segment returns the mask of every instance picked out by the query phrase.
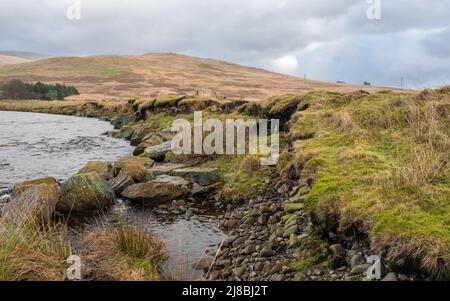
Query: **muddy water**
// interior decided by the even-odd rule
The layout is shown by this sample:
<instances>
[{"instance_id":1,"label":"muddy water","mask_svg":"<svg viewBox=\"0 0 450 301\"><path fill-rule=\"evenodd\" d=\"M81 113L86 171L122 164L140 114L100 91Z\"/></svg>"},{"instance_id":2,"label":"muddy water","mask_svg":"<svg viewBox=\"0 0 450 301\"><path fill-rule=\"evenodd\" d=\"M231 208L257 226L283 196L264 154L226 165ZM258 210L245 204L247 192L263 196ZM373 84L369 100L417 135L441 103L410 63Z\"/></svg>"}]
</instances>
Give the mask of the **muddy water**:
<instances>
[{"instance_id":1,"label":"muddy water","mask_svg":"<svg viewBox=\"0 0 450 301\"><path fill-rule=\"evenodd\" d=\"M127 141L115 139L101 134L113 129L109 123L93 119L43 114L11 112L0 111L0 192L11 187L15 182L47 176L52 176L62 181L74 174L89 160L114 161L118 158L131 154L132 148ZM174 216L169 213L161 213L151 209L138 209L120 200L114 211L120 211L132 225L144 227L165 241L169 257L164 267L164 272L171 277L182 280L201 280L202 272L193 270L192 265L201 259L208 257L207 250L213 249L226 235L217 226L217 217L213 214L198 215L188 218L183 215L179 216Z\"/></svg>"}]
</instances>

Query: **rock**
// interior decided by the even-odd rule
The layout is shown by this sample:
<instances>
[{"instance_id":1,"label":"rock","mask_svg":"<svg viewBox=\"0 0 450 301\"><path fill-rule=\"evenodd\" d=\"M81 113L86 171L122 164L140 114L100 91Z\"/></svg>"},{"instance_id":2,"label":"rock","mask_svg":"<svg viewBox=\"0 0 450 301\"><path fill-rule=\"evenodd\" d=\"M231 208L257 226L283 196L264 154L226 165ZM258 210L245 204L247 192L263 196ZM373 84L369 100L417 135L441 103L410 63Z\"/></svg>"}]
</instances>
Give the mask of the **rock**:
<instances>
[{"instance_id":1,"label":"rock","mask_svg":"<svg viewBox=\"0 0 450 301\"><path fill-rule=\"evenodd\" d=\"M136 183L141 183L149 181L153 179L152 175L149 169L154 165L154 161L148 158L134 157L124 157L115 162L114 167L115 167L116 175L120 173L125 173L129 175Z\"/></svg>"},{"instance_id":2,"label":"rock","mask_svg":"<svg viewBox=\"0 0 450 301\"><path fill-rule=\"evenodd\" d=\"M330 248L331 253L336 256L344 256L346 255L346 251L344 247L340 244L333 244L335 245L331 245Z\"/></svg>"},{"instance_id":3,"label":"rock","mask_svg":"<svg viewBox=\"0 0 450 301\"><path fill-rule=\"evenodd\" d=\"M136 183L134 181L126 172L120 172L119 175L110 181L109 182L109 186L110 184L116 194L119 195L128 187Z\"/></svg>"},{"instance_id":4,"label":"rock","mask_svg":"<svg viewBox=\"0 0 450 301\"><path fill-rule=\"evenodd\" d=\"M79 174L83 174L88 173L95 172L106 181L109 181L114 178L114 168L112 164L104 162L96 161L90 161L77 173Z\"/></svg>"},{"instance_id":5,"label":"rock","mask_svg":"<svg viewBox=\"0 0 450 301\"><path fill-rule=\"evenodd\" d=\"M304 205L303 203L289 203L284 205L284 211L290 213L298 211L303 210L305 206Z\"/></svg>"},{"instance_id":6,"label":"rock","mask_svg":"<svg viewBox=\"0 0 450 301\"><path fill-rule=\"evenodd\" d=\"M156 205L163 202L171 201L180 197L184 194L184 191L175 185L168 183L160 183L152 181L150 182L132 185L125 189L125 190L122 194L122 196L134 202L138 202L152 205Z\"/></svg>"},{"instance_id":7,"label":"rock","mask_svg":"<svg viewBox=\"0 0 450 301\"><path fill-rule=\"evenodd\" d=\"M154 177L156 177L162 175L168 175L174 170L183 168L185 165L183 164L169 163L161 165L155 166L153 166L150 170L150 171Z\"/></svg>"},{"instance_id":8,"label":"rock","mask_svg":"<svg viewBox=\"0 0 450 301\"><path fill-rule=\"evenodd\" d=\"M185 187L189 186L190 183L186 180L184 178L172 176L164 175L160 175L162 176L158 176L153 182L157 183L168 184L172 184L178 187Z\"/></svg>"},{"instance_id":9,"label":"rock","mask_svg":"<svg viewBox=\"0 0 450 301\"><path fill-rule=\"evenodd\" d=\"M155 125L153 124L149 124L151 125L145 125L134 130L132 135L130 139L130 144L133 146L138 146L145 138L154 133L155 129Z\"/></svg>"},{"instance_id":10,"label":"rock","mask_svg":"<svg viewBox=\"0 0 450 301\"><path fill-rule=\"evenodd\" d=\"M111 186L96 173L92 172L93 173L79 174L72 177L63 184L61 188L61 196L59 201L56 206L56 210L62 213L79 212L86 212L107 207L113 204L115 200L115 195Z\"/></svg>"},{"instance_id":11,"label":"rock","mask_svg":"<svg viewBox=\"0 0 450 301\"><path fill-rule=\"evenodd\" d=\"M352 276L356 275L360 275L366 273L367 271L371 266L371 264L360 264L362 265L358 265L354 267L353 267L349 275Z\"/></svg>"},{"instance_id":12,"label":"rock","mask_svg":"<svg viewBox=\"0 0 450 301\"><path fill-rule=\"evenodd\" d=\"M272 257L274 255L274 251L270 248L269 247L265 247L261 250L260 255L262 257Z\"/></svg>"},{"instance_id":13,"label":"rock","mask_svg":"<svg viewBox=\"0 0 450 301\"><path fill-rule=\"evenodd\" d=\"M220 181L219 172L219 168L186 168L184 169L177 169L172 172L172 175L177 176L185 177L198 184L203 186L207 186L211 185Z\"/></svg>"},{"instance_id":14,"label":"rock","mask_svg":"<svg viewBox=\"0 0 450 301\"><path fill-rule=\"evenodd\" d=\"M145 149L144 154L147 157L156 161L163 161L165 156L167 153L172 151L171 141L170 141L154 146Z\"/></svg>"},{"instance_id":15,"label":"rock","mask_svg":"<svg viewBox=\"0 0 450 301\"><path fill-rule=\"evenodd\" d=\"M60 196L60 190L58 185L41 184L30 188L25 191L4 206L2 215L4 220L9 221L16 225L19 225L27 221L31 216L41 223L48 223L51 219L55 210L55 208Z\"/></svg>"},{"instance_id":16,"label":"rock","mask_svg":"<svg viewBox=\"0 0 450 301\"><path fill-rule=\"evenodd\" d=\"M252 244L247 245L242 251L241 249L240 255L249 255L253 253L254 251L255 253L255 246Z\"/></svg>"},{"instance_id":17,"label":"rock","mask_svg":"<svg viewBox=\"0 0 450 301\"><path fill-rule=\"evenodd\" d=\"M391 272L392 273L388 273L381 281L386 282L394 282L398 281L397 276L396 278L396 274Z\"/></svg>"},{"instance_id":18,"label":"rock","mask_svg":"<svg viewBox=\"0 0 450 301\"><path fill-rule=\"evenodd\" d=\"M245 273L247 268L245 267L247 266L240 266L242 267L238 267L234 269L233 270L233 274L238 278L240 278Z\"/></svg>"},{"instance_id":19,"label":"rock","mask_svg":"<svg viewBox=\"0 0 450 301\"><path fill-rule=\"evenodd\" d=\"M296 234L298 230L298 229L297 225L293 225L295 226L292 226L288 228L284 231L283 236L285 238L289 238L292 234Z\"/></svg>"},{"instance_id":20,"label":"rock","mask_svg":"<svg viewBox=\"0 0 450 301\"><path fill-rule=\"evenodd\" d=\"M164 143L163 139L157 135L153 134L151 134L143 139L143 142L142 142L137 146L133 152L134 157L135 156L138 156L144 153L147 148L153 147Z\"/></svg>"},{"instance_id":21,"label":"rock","mask_svg":"<svg viewBox=\"0 0 450 301\"><path fill-rule=\"evenodd\" d=\"M364 264L366 262L363 256L359 254L355 254L357 255L353 255L350 261L350 265L352 269L353 268L358 265Z\"/></svg>"},{"instance_id":22,"label":"rock","mask_svg":"<svg viewBox=\"0 0 450 301\"><path fill-rule=\"evenodd\" d=\"M16 183L14 188L16 196L19 195L28 189L34 186L37 186L43 184L52 185L56 185L58 186L59 184L55 178L51 177L45 177L47 178L42 178L33 180Z\"/></svg>"},{"instance_id":23,"label":"rock","mask_svg":"<svg viewBox=\"0 0 450 301\"><path fill-rule=\"evenodd\" d=\"M126 116L121 116L113 118L111 121L111 123L114 127L115 130L120 129L124 127L126 125L135 121L135 117L134 116L124 115Z\"/></svg>"},{"instance_id":24,"label":"rock","mask_svg":"<svg viewBox=\"0 0 450 301\"><path fill-rule=\"evenodd\" d=\"M267 223L267 218L263 215L261 215L258 219L258 223L261 225L266 225Z\"/></svg>"},{"instance_id":25,"label":"rock","mask_svg":"<svg viewBox=\"0 0 450 301\"><path fill-rule=\"evenodd\" d=\"M289 248L295 248L299 246L301 241L297 235L296 234L292 234L290 237L289 242Z\"/></svg>"}]
</instances>

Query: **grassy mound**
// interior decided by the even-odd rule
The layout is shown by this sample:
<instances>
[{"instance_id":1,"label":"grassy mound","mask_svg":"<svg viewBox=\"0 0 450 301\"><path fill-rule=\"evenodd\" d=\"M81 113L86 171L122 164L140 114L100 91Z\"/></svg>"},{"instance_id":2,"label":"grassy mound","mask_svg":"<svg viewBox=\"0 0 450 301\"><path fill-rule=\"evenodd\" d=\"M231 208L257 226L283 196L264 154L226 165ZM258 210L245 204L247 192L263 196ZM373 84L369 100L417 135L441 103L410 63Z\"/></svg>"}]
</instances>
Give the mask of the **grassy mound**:
<instances>
[{"instance_id":1,"label":"grassy mound","mask_svg":"<svg viewBox=\"0 0 450 301\"><path fill-rule=\"evenodd\" d=\"M401 94L386 92L369 95L363 92L347 94L313 92L302 97L302 107L308 109L295 113L291 120L289 136L293 141L296 157L309 159L301 164L303 177L311 177L315 181L306 197L306 203L316 223L326 230L339 231L348 234L364 233L369 236L374 250L387 256L391 260L410 258L423 270L436 277L450 277L450 117L450 95L446 89L436 91L425 91L418 95L413 93Z\"/></svg>"}]
</instances>

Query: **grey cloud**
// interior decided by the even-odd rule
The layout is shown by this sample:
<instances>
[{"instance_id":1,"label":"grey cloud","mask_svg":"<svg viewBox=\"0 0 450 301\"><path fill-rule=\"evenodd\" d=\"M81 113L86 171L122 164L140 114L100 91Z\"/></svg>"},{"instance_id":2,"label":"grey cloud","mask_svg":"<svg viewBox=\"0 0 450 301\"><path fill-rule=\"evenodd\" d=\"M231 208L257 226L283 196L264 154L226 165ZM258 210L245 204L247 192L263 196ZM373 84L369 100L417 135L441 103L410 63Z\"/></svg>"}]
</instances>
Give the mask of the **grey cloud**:
<instances>
[{"instance_id":1,"label":"grey cloud","mask_svg":"<svg viewBox=\"0 0 450 301\"><path fill-rule=\"evenodd\" d=\"M274 61L282 57L289 56L297 59L299 65L297 74L301 76L305 73L314 78L328 80L344 80L351 82L371 81L375 84L398 85L401 74L410 79L410 86L438 85L450 79L449 56L450 43L448 25L450 6L449 0L382 0L382 20L370 21L366 18L367 0L245 0L127 0L81 0L83 18L79 21L71 21L66 18L67 0L0 0L0 49L8 50L16 49L61 55L80 54L135 54L156 51L167 51L214 58L266 68L274 69Z\"/></svg>"}]
</instances>

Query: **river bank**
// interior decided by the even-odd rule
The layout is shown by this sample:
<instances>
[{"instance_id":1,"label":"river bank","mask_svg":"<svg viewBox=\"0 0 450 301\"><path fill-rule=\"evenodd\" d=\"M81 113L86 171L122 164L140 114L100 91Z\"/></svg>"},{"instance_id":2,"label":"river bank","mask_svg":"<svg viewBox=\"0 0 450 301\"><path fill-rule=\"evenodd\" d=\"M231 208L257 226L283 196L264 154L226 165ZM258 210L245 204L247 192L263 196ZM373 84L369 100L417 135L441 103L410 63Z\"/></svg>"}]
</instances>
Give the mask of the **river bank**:
<instances>
[{"instance_id":1,"label":"river bank","mask_svg":"<svg viewBox=\"0 0 450 301\"><path fill-rule=\"evenodd\" d=\"M397 136L409 137L415 126L414 122L427 122L421 119L404 122L414 109L423 112L431 101L437 109L435 120L445 125L448 109L448 94L440 91L401 94L388 91L371 95L364 92L345 94L317 92L297 96L275 97L259 103L231 102L220 102L172 97L142 101L134 100L118 104L104 104L100 102L90 102L77 106L69 105L51 109L55 113L104 118L111 121L117 129L109 135L130 140L139 161L148 159L157 162L143 169L156 173L147 178L145 171L136 175L141 184L123 185L125 178L115 181L121 185L119 195L142 204L155 201L154 187L165 187L158 210L180 210L186 203L208 205L220 211L221 226L229 233L230 238L217 242L219 249L210 251L212 258L199 262L197 267L205 270L204 278L220 280L363 280L372 264L366 262L371 255L378 255L383 259L382 278L387 281L446 278L447 265L427 266L430 261L447 260L446 253L432 253L425 250L418 254L410 251L414 247L403 242L408 237L444 245L448 234L443 226L439 226L439 214L434 216L433 225L441 230L427 232L428 221L424 219L411 224L408 214L392 200L415 199L416 191L395 189L391 184L406 186L412 184L385 177L393 163L406 170L407 166L392 156L391 149L399 142L408 154L407 141L386 139ZM159 147L173 137L167 129L175 118L191 119L193 110L203 110L205 116L220 119L258 117L278 118L283 126L282 153L278 167L260 167L251 156L177 156ZM427 193L433 187L433 197L445 202L448 198L448 180L440 174L438 187L433 181L422 183L420 200L429 200ZM217 172L218 178L212 183L198 183L187 172L181 173L172 164L182 164L184 168L196 168L189 173L199 173L207 178ZM20 103L21 110L46 110L46 107L31 107ZM195 205L189 208L182 214L195 215ZM374 131L383 131L383 146ZM425 208L420 205L411 209L418 214ZM396 212L400 214L397 219L387 218ZM0 101L0 108L9 105ZM423 233L417 233L416 228L421 227ZM444 166L443 173L448 172L448 166ZM387 191L390 199L384 200ZM386 106L392 111L383 111ZM181 197L184 202L176 202Z\"/></svg>"}]
</instances>

